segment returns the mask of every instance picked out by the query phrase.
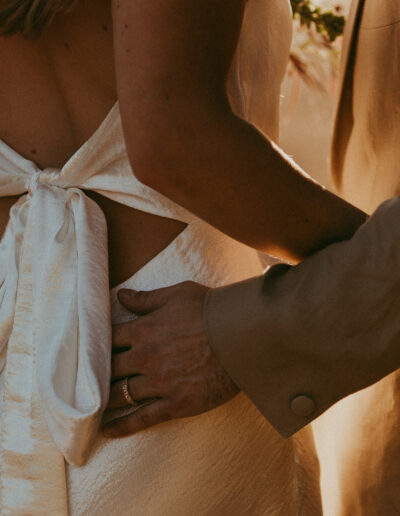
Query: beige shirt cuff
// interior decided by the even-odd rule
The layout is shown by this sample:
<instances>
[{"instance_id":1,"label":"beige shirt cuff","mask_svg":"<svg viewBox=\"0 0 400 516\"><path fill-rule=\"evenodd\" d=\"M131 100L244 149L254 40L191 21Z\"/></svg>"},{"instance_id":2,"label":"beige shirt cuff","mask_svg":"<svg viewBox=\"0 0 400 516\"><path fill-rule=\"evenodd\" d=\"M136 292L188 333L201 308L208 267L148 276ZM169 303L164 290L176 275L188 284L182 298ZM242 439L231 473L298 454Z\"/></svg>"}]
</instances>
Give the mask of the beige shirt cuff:
<instances>
[{"instance_id":1,"label":"beige shirt cuff","mask_svg":"<svg viewBox=\"0 0 400 516\"><path fill-rule=\"evenodd\" d=\"M205 316L206 329L211 346L227 372L277 430L284 436L289 436L311 421L340 399L373 383L400 366L400 199L396 198L383 204L359 230L351 240L332 245L311 257L296 267L274 266L266 275L210 291L206 299Z\"/></svg>"}]
</instances>

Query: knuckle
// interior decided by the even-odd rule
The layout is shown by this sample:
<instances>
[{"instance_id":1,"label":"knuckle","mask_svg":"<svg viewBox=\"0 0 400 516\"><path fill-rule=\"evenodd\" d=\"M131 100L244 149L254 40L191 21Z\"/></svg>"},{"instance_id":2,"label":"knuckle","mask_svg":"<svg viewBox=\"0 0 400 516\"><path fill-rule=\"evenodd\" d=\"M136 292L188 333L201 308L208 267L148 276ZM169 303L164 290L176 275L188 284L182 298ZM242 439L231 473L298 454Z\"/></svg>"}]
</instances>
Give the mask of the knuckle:
<instances>
[{"instance_id":1,"label":"knuckle","mask_svg":"<svg viewBox=\"0 0 400 516\"><path fill-rule=\"evenodd\" d=\"M111 369L112 377L116 378L120 377L129 376L138 372L139 371L134 370L137 368L138 364L134 356L132 349L112 356L111 365Z\"/></svg>"},{"instance_id":2,"label":"knuckle","mask_svg":"<svg viewBox=\"0 0 400 516\"><path fill-rule=\"evenodd\" d=\"M134 329L132 328L130 323L121 323L113 326L112 331L112 337L113 343L121 346L126 345L124 346L129 346L132 339L132 333L134 333Z\"/></svg>"},{"instance_id":3,"label":"knuckle","mask_svg":"<svg viewBox=\"0 0 400 516\"><path fill-rule=\"evenodd\" d=\"M144 360L152 359L151 358L154 354L153 346L149 343L142 343L144 344L136 348L137 354Z\"/></svg>"},{"instance_id":4,"label":"knuckle","mask_svg":"<svg viewBox=\"0 0 400 516\"><path fill-rule=\"evenodd\" d=\"M139 349L146 338L146 331L142 324L140 324L140 320L139 319L132 323L132 324L130 328L129 329L129 342L132 349Z\"/></svg>"},{"instance_id":5,"label":"knuckle","mask_svg":"<svg viewBox=\"0 0 400 516\"><path fill-rule=\"evenodd\" d=\"M152 344L146 343L140 346L135 347L134 353L136 361L143 367L148 368L154 368L156 364L156 360L155 359L157 355L155 348Z\"/></svg>"},{"instance_id":6,"label":"knuckle","mask_svg":"<svg viewBox=\"0 0 400 516\"><path fill-rule=\"evenodd\" d=\"M124 331L123 330L123 326L120 324L116 325L113 325L112 328L112 339L113 343L117 344L121 344L123 340Z\"/></svg>"},{"instance_id":7,"label":"knuckle","mask_svg":"<svg viewBox=\"0 0 400 516\"><path fill-rule=\"evenodd\" d=\"M121 347L131 347L134 345L137 347L141 342L145 342L149 335L149 329L145 323L141 318L137 318L128 322L119 324L112 327L112 340L114 345L118 345Z\"/></svg>"},{"instance_id":8,"label":"knuckle","mask_svg":"<svg viewBox=\"0 0 400 516\"><path fill-rule=\"evenodd\" d=\"M148 324L147 318L143 318L139 317L139 318L132 322L131 337L131 341L133 346L137 348L147 346L149 339L152 335L152 326Z\"/></svg>"}]
</instances>

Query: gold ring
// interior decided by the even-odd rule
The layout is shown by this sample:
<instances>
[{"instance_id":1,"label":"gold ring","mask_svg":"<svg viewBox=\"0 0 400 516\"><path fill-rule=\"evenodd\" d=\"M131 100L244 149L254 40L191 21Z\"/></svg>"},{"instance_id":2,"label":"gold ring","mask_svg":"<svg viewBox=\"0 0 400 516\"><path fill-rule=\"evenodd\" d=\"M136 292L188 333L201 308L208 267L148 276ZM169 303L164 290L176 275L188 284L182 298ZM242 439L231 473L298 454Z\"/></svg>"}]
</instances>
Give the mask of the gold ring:
<instances>
[{"instance_id":1,"label":"gold ring","mask_svg":"<svg viewBox=\"0 0 400 516\"><path fill-rule=\"evenodd\" d=\"M126 377L122 380L121 387L122 392L125 400L129 405L135 406L135 407L140 405L140 402L139 402L132 397L129 391L128 382L128 377Z\"/></svg>"}]
</instances>

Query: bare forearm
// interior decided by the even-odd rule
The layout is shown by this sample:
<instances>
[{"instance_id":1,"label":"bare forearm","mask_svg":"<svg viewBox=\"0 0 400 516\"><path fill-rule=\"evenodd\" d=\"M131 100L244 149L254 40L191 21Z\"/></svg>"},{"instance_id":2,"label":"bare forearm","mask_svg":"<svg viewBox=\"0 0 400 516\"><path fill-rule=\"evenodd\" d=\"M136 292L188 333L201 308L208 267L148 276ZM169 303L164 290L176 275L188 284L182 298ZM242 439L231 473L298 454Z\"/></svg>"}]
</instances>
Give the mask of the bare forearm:
<instances>
[{"instance_id":1,"label":"bare forearm","mask_svg":"<svg viewBox=\"0 0 400 516\"><path fill-rule=\"evenodd\" d=\"M295 261L334 241L349 238L364 220L364 215L310 180L294 166L254 127L235 116L230 108L226 92L226 80L239 35L246 0L235 0L230 3L230 15L226 17L226 2L222 0L161 0L152 3L135 0L115 0L113 4L115 57L118 93L126 143L133 170L138 178L232 237L261 250Z\"/></svg>"},{"instance_id":2,"label":"bare forearm","mask_svg":"<svg viewBox=\"0 0 400 516\"><path fill-rule=\"evenodd\" d=\"M292 261L300 260L332 242L349 238L365 220L364 214L311 180L255 128L231 113L229 109L214 110L198 109L198 117L193 116L193 107L191 117L175 117L174 123L156 132L160 136L150 147L154 149L153 153L140 161L141 153L133 151L131 157L134 170L144 182L194 213L227 234L255 248ZM129 136L126 143L130 149Z\"/></svg>"}]
</instances>

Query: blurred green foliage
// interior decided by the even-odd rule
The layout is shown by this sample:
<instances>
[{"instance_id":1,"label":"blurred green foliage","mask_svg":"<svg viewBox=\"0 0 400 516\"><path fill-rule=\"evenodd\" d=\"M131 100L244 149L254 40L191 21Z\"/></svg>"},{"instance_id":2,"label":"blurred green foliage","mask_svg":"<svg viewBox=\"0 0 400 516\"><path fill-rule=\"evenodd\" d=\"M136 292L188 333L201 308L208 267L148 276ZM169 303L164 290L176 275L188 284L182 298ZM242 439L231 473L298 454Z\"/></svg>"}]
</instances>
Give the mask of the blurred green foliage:
<instances>
[{"instance_id":1,"label":"blurred green foliage","mask_svg":"<svg viewBox=\"0 0 400 516\"><path fill-rule=\"evenodd\" d=\"M294 18L299 19L301 25L306 26L309 28L314 27L318 33L326 35L331 42L335 41L337 37L343 34L345 23L345 17L340 14L340 9L326 10L322 8L314 5L311 0L291 0Z\"/></svg>"}]
</instances>

